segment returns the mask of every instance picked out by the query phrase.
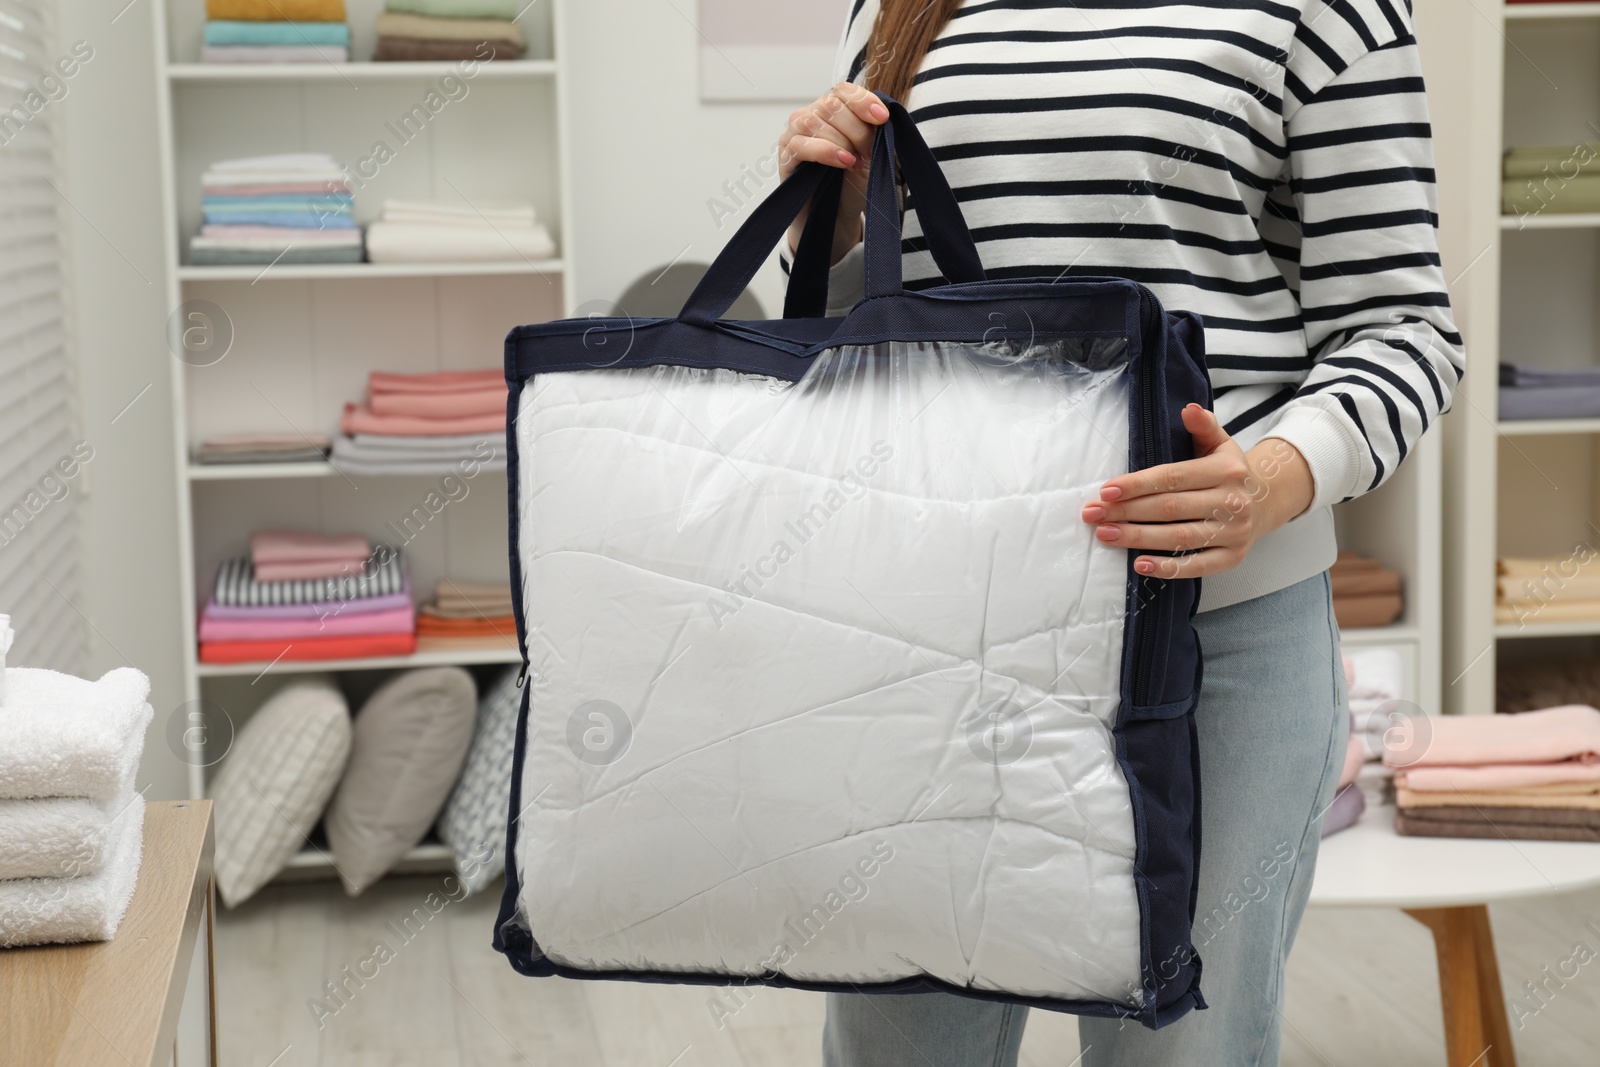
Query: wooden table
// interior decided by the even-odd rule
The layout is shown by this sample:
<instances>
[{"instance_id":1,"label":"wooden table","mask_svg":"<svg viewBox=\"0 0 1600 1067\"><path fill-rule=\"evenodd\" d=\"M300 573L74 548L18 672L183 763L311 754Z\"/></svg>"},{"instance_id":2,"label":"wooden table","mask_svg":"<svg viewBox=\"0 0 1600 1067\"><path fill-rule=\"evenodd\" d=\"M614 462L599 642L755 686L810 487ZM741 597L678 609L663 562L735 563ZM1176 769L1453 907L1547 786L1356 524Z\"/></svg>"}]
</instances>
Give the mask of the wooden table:
<instances>
[{"instance_id":1,"label":"wooden table","mask_svg":"<svg viewBox=\"0 0 1600 1067\"><path fill-rule=\"evenodd\" d=\"M1356 826L1323 840L1309 905L1329 907L1396 907L1428 927L1434 936L1440 977L1448 1067L1515 1067L1515 1056L1486 904L1491 902L1565 893L1600 885L1600 845L1587 843L1406 837L1393 832L1393 807L1370 809Z\"/></svg>"},{"instance_id":2,"label":"wooden table","mask_svg":"<svg viewBox=\"0 0 1600 1067\"><path fill-rule=\"evenodd\" d=\"M109 942L0 949L0 1063L10 1067L191 1067L215 1062L214 981L211 955L213 914L211 801L150 802L146 807L142 860L134 895L114 939ZM179 1056L180 1008L184 1010L184 1053Z\"/></svg>"}]
</instances>

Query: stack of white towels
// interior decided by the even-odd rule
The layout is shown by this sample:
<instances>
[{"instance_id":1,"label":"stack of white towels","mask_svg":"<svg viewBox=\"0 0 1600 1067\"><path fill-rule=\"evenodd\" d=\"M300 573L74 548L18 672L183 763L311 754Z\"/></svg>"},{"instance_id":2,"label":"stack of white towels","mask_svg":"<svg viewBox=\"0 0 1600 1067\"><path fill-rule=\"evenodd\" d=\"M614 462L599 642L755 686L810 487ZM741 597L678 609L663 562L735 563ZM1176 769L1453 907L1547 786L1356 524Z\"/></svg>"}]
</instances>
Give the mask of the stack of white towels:
<instances>
[{"instance_id":1,"label":"stack of white towels","mask_svg":"<svg viewBox=\"0 0 1600 1067\"><path fill-rule=\"evenodd\" d=\"M1348 695L1352 717L1351 737L1360 739L1365 747L1365 757L1355 784L1361 789L1367 808L1394 803L1393 770L1384 763L1385 750L1425 743L1425 739L1414 738L1410 721L1423 713L1403 701L1405 669L1400 652L1391 647L1351 648L1344 654L1351 679ZM1391 753L1403 766L1407 761L1403 752Z\"/></svg>"},{"instance_id":2,"label":"stack of white towels","mask_svg":"<svg viewBox=\"0 0 1600 1067\"><path fill-rule=\"evenodd\" d=\"M44 669L3 668L4 688L0 693L0 947L111 939L133 895L141 858L145 801L133 787L146 729L152 718L147 677L133 668L119 668L92 682ZM0 650L10 627L0 620Z\"/></svg>"},{"instance_id":3,"label":"stack of white towels","mask_svg":"<svg viewBox=\"0 0 1600 1067\"><path fill-rule=\"evenodd\" d=\"M369 262L507 262L544 260L553 257L556 247L546 227L539 221L532 205L525 204L495 207L428 202L386 200L379 220L369 225L366 239L367 255Z\"/></svg>"}]
</instances>

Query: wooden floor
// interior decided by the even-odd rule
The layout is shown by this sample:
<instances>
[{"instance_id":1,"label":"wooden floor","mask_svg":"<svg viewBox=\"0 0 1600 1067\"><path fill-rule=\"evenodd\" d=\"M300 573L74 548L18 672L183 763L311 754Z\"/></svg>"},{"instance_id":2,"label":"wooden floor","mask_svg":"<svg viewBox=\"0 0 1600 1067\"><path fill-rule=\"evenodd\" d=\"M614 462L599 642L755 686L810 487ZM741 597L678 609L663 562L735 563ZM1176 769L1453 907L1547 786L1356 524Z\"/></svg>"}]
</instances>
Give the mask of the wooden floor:
<instances>
[{"instance_id":1,"label":"wooden floor","mask_svg":"<svg viewBox=\"0 0 1600 1067\"><path fill-rule=\"evenodd\" d=\"M498 893L445 904L440 876L388 879L353 901L331 883L273 887L217 922L217 987L222 1067L511 1067L815 1067L820 1061L821 996L761 988L719 1028L708 1005L715 989L521 978L489 946ZM1444 1054L1434 957L1428 932L1396 911L1311 911L1292 959L1282 1064L1298 1067L1440 1067ZM1578 963L1600 951L1600 892L1491 909L1521 1067L1590 1065L1600 1057L1600 957ZM1024 1067L1070 1067L1079 1053L1072 1017L1034 1011L1023 1048ZM1536 1014L1517 1010L1527 981L1545 982L1545 1004ZM336 1000L323 983L341 980L346 988Z\"/></svg>"}]
</instances>

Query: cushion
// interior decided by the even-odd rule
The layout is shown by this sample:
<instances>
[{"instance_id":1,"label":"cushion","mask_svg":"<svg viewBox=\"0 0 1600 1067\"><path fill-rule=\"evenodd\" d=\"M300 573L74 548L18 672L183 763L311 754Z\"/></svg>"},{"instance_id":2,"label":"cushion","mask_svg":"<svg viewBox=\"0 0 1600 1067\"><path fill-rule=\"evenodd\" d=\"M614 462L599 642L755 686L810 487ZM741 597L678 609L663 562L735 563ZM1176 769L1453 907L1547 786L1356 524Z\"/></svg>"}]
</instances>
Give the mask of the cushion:
<instances>
[{"instance_id":1,"label":"cushion","mask_svg":"<svg viewBox=\"0 0 1600 1067\"><path fill-rule=\"evenodd\" d=\"M348 894L355 896L376 881L420 841L434 821L459 774L472 737L476 707L476 689L471 675L457 666L413 670L397 675L374 692L356 716L349 764L327 813L325 827L336 866Z\"/></svg>"},{"instance_id":2,"label":"cushion","mask_svg":"<svg viewBox=\"0 0 1600 1067\"><path fill-rule=\"evenodd\" d=\"M518 668L507 669L485 692L478 706L476 726L461 776L446 803L438 825L439 836L453 851L457 875L470 894L484 888L504 870L504 852L514 755L515 734L522 690L517 685Z\"/></svg>"},{"instance_id":3,"label":"cushion","mask_svg":"<svg viewBox=\"0 0 1600 1067\"><path fill-rule=\"evenodd\" d=\"M213 783L215 830L215 877L222 900L229 908L242 904L285 867L311 834L338 782L351 749L352 729L346 701L330 676L311 675L295 679L270 697L240 729Z\"/></svg>"}]
</instances>

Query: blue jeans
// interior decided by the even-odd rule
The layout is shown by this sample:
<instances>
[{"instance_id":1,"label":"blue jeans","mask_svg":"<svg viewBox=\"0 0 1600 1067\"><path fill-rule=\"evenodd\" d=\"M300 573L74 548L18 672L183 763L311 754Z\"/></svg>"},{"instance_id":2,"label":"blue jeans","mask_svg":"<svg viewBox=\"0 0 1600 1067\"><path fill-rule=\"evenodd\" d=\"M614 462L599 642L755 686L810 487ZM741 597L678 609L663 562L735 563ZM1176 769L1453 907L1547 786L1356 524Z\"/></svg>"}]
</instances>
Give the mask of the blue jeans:
<instances>
[{"instance_id":1,"label":"blue jeans","mask_svg":"<svg viewBox=\"0 0 1600 1067\"><path fill-rule=\"evenodd\" d=\"M1202 861L1193 941L1203 962L1201 988L1210 1006L1155 1032L1123 1019L1080 1018L1081 1067L1255 1067L1278 1064L1285 963L1310 891L1323 812L1333 796L1345 751L1348 726L1347 702L1328 577L1320 575L1277 592L1196 616L1205 665L1197 715L1202 779ZM1011 1067L1017 1060L1028 1009L941 993L905 995L829 994L824 1040L825 1067ZM1063 1049L1059 1061L1073 1062Z\"/></svg>"}]
</instances>

